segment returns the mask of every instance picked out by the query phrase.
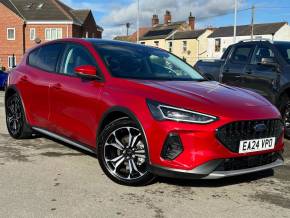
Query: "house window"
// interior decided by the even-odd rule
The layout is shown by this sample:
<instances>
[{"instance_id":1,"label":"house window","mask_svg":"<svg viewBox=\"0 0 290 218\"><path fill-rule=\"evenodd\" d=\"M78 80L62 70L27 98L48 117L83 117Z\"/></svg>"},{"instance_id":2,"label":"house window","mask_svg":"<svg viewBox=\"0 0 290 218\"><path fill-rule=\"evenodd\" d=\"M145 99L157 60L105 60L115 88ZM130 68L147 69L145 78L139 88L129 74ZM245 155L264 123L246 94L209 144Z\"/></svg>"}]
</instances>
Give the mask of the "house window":
<instances>
[{"instance_id":1,"label":"house window","mask_svg":"<svg viewBox=\"0 0 290 218\"><path fill-rule=\"evenodd\" d=\"M34 28L30 28L30 40L32 41L36 39L36 29Z\"/></svg>"},{"instance_id":2,"label":"house window","mask_svg":"<svg viewBox=\"0 0 290 218\"><path fill-rule=\"evenodd\" d=\"M154 41L155 46L158 47L159 47L159 41Z\"/></svg>"},{"instance_id":3,"label":"house window","mask_svg":"<svg viewBox=\"0 0 290 218\"><path fill-rule=\"evenodd\" d=\"M185 52L187 51L187 41L183 41L183 49L182 47L184 53Z\"/></svg>"},{"instance_id":4,"label":"house window","mask_svg":"<svg viewBox=\"0 0 290 218\"><path fill-rule=\"evenodd\" d=\"M221 39L215 39L215 52L220 52L221 48Z\"/></svg>"},{"instance_id":5,"label":"house window","mask_svg":"<svg viewBox=\"0 0 290 218\"><path fill-rule=\"evenodd\" d=\"M45 31L45 40L50 40L61 39L62 37L62 28L46 28Z\"/></svg>"},{"instance_id":6,"label":"house window","mask_svg":"<svg viewBox=\"0 0 290 218\"><path fill-rule=\"evenodd\" d=\"M16 65L16 57L14 56L8 56L8 68L14 68Z\"/></svg>"},{"instance_id":7,"label":"house window","mask_svg":"<svg viewBox=\"0 0 290 218\"><path fill-rule=\"evenodd\" d=\"M169 52L173 52L172 51L173 42L168 42L168 48Z\"/></svg>"},{"instance_id":8,"label":"house window","mask_svg":"<svg viewBox=\"0 0 290 218\"><path fill-rule=\"evenodd\" d=\"M7 28L7 40L15 40L15 28Z\"/></svg>"}]
</instances>

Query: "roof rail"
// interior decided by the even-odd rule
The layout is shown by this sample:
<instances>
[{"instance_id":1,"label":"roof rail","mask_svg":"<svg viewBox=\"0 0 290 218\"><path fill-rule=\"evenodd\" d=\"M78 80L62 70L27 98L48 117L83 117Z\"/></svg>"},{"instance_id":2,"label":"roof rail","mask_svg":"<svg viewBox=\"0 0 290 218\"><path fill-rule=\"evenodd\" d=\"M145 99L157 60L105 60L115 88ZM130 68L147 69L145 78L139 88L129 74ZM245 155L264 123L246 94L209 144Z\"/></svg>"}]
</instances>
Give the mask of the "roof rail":
<instances>
[{"instance_id":1,"label":"roof rail","mask_svg":"<svg viewBox=\"0 0 290 218\"><path fill-rule=\"evenodd\" d=\"M266 41L271 43L274 41L266 38L257 38L255 39L247 39L239 41L238 43L243 42L260 41Z\"/></svg>"}]
</instances>

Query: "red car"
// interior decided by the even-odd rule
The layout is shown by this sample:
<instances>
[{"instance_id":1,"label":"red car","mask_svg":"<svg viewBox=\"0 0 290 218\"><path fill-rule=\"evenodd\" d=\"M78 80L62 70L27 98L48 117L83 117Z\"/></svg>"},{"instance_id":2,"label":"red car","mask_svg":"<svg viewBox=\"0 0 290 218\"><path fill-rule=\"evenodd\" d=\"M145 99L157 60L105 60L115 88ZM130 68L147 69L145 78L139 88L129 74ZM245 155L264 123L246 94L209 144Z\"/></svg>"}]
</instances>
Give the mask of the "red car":
<instances>
[{"instance_id":1,"label":"red car","mask_svg":"<svg viewBox=\"0 0 290 218\"><path fill-rule=\"evenodd\" d=\"M126 185L145 185L156 176L162 176L194 179L199 178L211 179L233 176L269 169L283 164L282 154L284 145L283 140L284 129L279 111L261 96L252 92L220 84L216 82L207 81L191 67L175 56L163 50L124 42L89 39L64 39L43 44L31 50L24 56L23 61L10 73L5 99L7 128L11 136L16 139L30 138L34 133L40 133L57 139L92 152L97 153L100 165L108 177L118 183Z\"/></svg>"}]
</instances>

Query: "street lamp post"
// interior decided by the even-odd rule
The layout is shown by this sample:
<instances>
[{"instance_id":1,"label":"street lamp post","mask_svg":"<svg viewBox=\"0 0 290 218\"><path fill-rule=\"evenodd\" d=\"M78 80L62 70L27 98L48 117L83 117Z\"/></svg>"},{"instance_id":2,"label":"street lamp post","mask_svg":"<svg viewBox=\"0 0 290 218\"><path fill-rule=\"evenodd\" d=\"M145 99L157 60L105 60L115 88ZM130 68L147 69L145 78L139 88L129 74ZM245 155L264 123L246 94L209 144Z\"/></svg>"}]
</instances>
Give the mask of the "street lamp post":
<instances>
[{"instance_id":1,"label":"street lamp post","mask_svg":"<svg viewBox=\"0 0 290 218\"><path fill-rule=\"evenodd\" d=\"M234 31L233 42L236 43L236 39L237 29L237 14L238 2L237 1L239 0L233 0L235 1L235 5L234 8L235 6L234 13Z\"/></svg>"},{"instance_id":2,"label":"street lamp post","mask_svg":"<svg viewBox=\"0 0 290 218\"><path fill-rule=\"evenodd\" d=\"M139 18L140 14L140 2L141 1L137 0L137 42L139 45L140 33L139 31L140 27L139 29L140 23L139 24L140 20L139 22L140 16Z\"/></svg>"}]
</instances>

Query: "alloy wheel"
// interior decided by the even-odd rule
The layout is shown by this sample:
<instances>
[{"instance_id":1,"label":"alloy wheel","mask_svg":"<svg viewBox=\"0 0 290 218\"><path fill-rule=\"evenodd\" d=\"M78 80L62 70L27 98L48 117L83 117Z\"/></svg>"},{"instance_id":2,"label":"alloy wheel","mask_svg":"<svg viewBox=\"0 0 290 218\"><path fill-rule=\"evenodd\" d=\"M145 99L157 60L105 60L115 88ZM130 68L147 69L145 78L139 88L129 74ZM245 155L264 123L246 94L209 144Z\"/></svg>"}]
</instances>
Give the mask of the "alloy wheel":
<instances>
[{"instance_id":1,"label":"alloy wheel","mask_svg":"<svg viewBox=\"0 0 290 218\"><path fill-rule=\"evenodd\" d=\"M16 95L8 99L6 110L7 117L6 115L7 126L12 135L16 135L20 133L22 129L23 125L23 119L22 106L19 97Z\"/></svg>"},{"instance_id":2,"label":"alloy wheel","mask_svg":"<svg viewBox=\"0 0 290 218\"><path fill-rule=\"evenodd\" d=\"M105 165L109 172L114 176L124 180L128 180L139 179L147 173L146 160L147 159L146 155L145 146L143 142L142 135L139 129L132 127L126 126L128 127L121 127L114 131L108 136L104 146L104 153Z\"/></svg>"}]
</instances>

